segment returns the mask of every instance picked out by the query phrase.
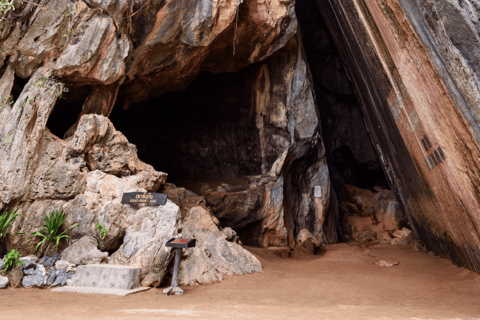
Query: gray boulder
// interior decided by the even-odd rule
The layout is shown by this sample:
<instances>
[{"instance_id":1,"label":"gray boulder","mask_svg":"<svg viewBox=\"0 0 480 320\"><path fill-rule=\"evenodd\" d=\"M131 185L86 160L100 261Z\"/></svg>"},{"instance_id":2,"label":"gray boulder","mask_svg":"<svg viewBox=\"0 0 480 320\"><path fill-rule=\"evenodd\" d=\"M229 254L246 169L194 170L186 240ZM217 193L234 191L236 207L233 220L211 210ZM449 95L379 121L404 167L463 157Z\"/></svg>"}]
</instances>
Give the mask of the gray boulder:
<instances>
[{"instance_id":1,"label":"gray boulder","mask_svg":"<svg viewBox=\"0 0 480 320\"><path fill-rule=\"evenodd\" d=\"M55 269L58 270L63 269L67 269L71 267L71 266L75 266L75 264L71 264L70 262L64 260L60 260L55 263Z\"/></svg>"},{"instance_id":2,"label":"gray boulder","mask_svg":"<svg viewBox=\"0 0 480 320\"><path fill-rule=\"evenodd\" d=\"M181 261L178 281L180 285L193 285L210 283L222 280L224 275L238 275L256 272L263 272L261 264L257 258L236 243L227 241L227 238L223 232L218 229L207 210L201 207L195 207L190 209L184 220L183 229L183 236L187 238L196 238L196 247L185 250L186 259Z\"/></svg>"},{"instance_id":3,"label":"gray boulder","mask_svg":"<svg viewBox=\"0 0 480 320\"><path fill-rule=\"evenodd\" d=\"M57 271L53 268L49 270L48 276L45 281L44 285L51 286L56 278L57 274Z\"/></svg>"},{"instance_id":4,"label":"gray boulder","mask_svg":"<svg viewBox=\"0 0 480 320\"><path fill-rule=\"evenodd\" d=\"M9 282L8 277L6 277L0 276L0 289L6 288L9 284Z\"/></svg>"},{"instance_id":5,"label":"gray boulder","mask_svg":"<svg viewBox=\"0 0 480 320\"><path fill-rule=\"evenodd\" d=\"M66 282L67 278L66 277L66 269L62 268L63 269L58 270L56 274L56 278L55 279L51 285L51 287L55 287L55 286L59 285L63 286Z\"/></svg>"},{"instance_id":6,"label":"gray boulder","mask_svg":"<svg viewBox=\"0 0 480 320\"><path fill-rule=\"evenodd\" d=\"M169 262L172 256L169 248L165 246L166 242L170 239L179 235L179 230L181 227L181 219L180 208L168 199L165 206L149 207L144 207L137 211L131 225L127 228L123 243L120 247L108 260L108 264L117 264L137 267L141 267L143 272L141 280L141 286L152 286L159 285L163 279Z\"/></svg>"},{"instance_id":7,"label":"gray boulder","mask_svg":"<svg viewBox=\"0 0 480 320\"><path fill-rule=\"evenodd\" d=\"M24 262L23 266L23 270L33 268L36 266L36 261L37 263L38 259L36 256L32 255L28 256L19 258L20 261Z\"/></svg>"},{"instance_id":8,"label":"gray boulder","mask_svg":"<svg viewBox=\"0 0 480 320\"><path fill-rule=\"evenodd\" d=\"M28 275L22 279L22 285L26 288L37 287L41 288L44 284L46 276L46 271L44 266L39 264L34 268L28 269L30 275ZM33 269L33 272L29 271Z\"/></svg>"},{"instance_id":9,"label":"gray boulder","mask_svg":"<svg viewBox=\"0 0 480 320\"><path fill-rule=\"evenodd\" d=\"M0 272L3 268L3 259L0 259Z\"/></svg>"},{"instance_id":10,"label":"gray boulder","mask_svg":"<svg viewBox=\"0 0 480 320\"><path fill-rule=\"evenodd\" d=\"M85 236L75 242L66 249L64 251L61 256L62 260L68 261L77 265L88 264L98 264L107 259L109 253L98 250L98 243L96 239L90 236Z\"/></svg>"},{"instance_id":11,"label":"gray boulder","mask_svg":"<svg viewBox=\"0 0 480 320\"><path fill-rule=\"evenodd\" d=\"M55 264L55 263L61 259L61 256L58 254L53 255L55 256L49 257L45 256L40 259L39 264L43 264L47 269L52 268Z\"/></svg>"}]
</instances>

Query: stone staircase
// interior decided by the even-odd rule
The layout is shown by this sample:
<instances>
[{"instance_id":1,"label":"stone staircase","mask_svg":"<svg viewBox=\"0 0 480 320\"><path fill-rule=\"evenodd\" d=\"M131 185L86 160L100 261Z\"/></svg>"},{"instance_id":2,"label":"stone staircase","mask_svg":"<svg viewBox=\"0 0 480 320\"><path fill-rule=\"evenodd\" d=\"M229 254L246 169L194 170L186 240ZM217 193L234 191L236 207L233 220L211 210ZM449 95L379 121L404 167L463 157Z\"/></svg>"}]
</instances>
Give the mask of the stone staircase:
<instances>
[{"instance_id":1,"label":"stone staircase","mask_svg":"<svg viewBox=\"0 0 480 320\"><path fill-rule=\"evenodd\" d=\"M77 270L73 279L73 286L68 286L52 289L52 291L67 292L92 293L107 294L111 294L123 296L134 293L151 289L148 287L140 287L140 277L142 272L141 268L115 265L102 264L100 265L82 265L77 267Z\"/></svg>"}]
</instances>

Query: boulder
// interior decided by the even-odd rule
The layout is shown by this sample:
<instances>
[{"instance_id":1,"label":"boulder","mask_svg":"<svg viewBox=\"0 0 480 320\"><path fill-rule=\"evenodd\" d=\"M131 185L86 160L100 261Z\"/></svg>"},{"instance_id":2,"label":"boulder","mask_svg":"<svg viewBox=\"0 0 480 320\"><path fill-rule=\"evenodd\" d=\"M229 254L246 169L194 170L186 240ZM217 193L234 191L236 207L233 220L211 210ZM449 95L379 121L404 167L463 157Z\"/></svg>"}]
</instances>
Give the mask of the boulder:
<instances>
[{"instance_id":1,"label":"boulder","mask_svg":"<svg viewBox=\"0 0 480 320\"><path fill-rule=\"evenodd\" d=\"M236 232L231 228L229 227L227 227L222 230L222 231L225 236L227 241L239 243L241 246L241 243L238 237Z\"/></svg>"},{"instance_id":2,"label":"boulder","mask_svg":"<svg viewBox=\"0 0 480 320\"><path fill-rule=\"evenodd\" d=\"M374 199L375 195L372 191L345 184L344 186L349 195L358 209L358 214L363 217L369 217L373 215L375 211L375 206Z\"/></svg>"},{"instance_id":3,"label":"boulder","mask_svg":"<svg viewBox=\"0 0 480 320\"><path fill-rule=\"evenodd\" d=\"M181 222L180 208L168 199L165 206L150 206L139 209L136 213L131 225L127 228L123 242L119 249L108 259L108 264L117 264L137 267L141 267L143 272L141 279L141 286L155 286L160 284L165 275L166 269L172 257L170 248L166 247L166 243L169 239L179 236L182 227Z\"/></svg>"},{"instance_id":4,"label":"boulder","mask_svg":"<svg viewBox=\"0 0 480 320\"><path fill-rule=\"evenodd\" d=\"M399 230L400 226L406 222L402 207L394 192L377 187L375 187L375 193L369 190L363 189L348 185L344 185L350 198L355 204L343 201L339 207L342 212L342 217L341 228L343 232L350 239L359 240L371 239L375 238L384 242L391 241L390 233Z\"/></svg>"},{"instance_id":5,"label":"boulder","mask_svg":"<svg viewBox=\"0 0 480 320\"><path fill-rule=\"evenodd\" d=\"M378 223L384 223L384 229L392 232L400 229L401 224L405 221L405 215L402 208L402 205L393 191L377 188L377 192L374 197L375 216Z\"/></svg>"},{"instance_id":6,"label":"boulder","mask_svg":"<svg viewBox=\"0 0 480 320\"><path fill-rule=\"evenodd\" d=\"M383 244L391 243L392 239L393 240L391 236L390 236L388 232L378 232L376 235L377 240L378 240Z\"/></svg>"},{"instance_id":7,"label":"boulder","mask_svg":"<svg viewBox=\"0 0 480 320\"><path fill-rule=\"evenodd\" d=\"M225 183L222 187L225 192L213 191L208 191L204 195L207 203L215 216L223 227L227 227L237 231L242 236L242 242L249 245L268 246L272 245L283 246L287 244L287 233L284 219L283 204L283 178L266 177L252 176L249 183L242 182L236 185L229 185L227 191Z\"/></svg>"},{"instance_id":8,"label":"boulder","mask_svg":"<svg viewBox=\"0 0 480 320\"><path fill-rule=\"evenodd\" d=\"M7 272L7 276L12 287L15 288L20 288L22 284L23 274L23 266L21 265L19 265Z\"/></svg>"},{"instance_id":9,"label":"boulder","mask_svg":"<svg viewBox=\"0 0 480 320\"><path fill-rule=\"evenodd\" d=\"M55 263L55 268L57 271L61 269L67 269L71 267L71 266L75 266L75 264L73 264L67 261L64 260L60 260Z\"/></svg>"},{"instance_id":10,"label":"boulder","mask_svg":"<svg viewBox=\"0 0 480 320\"><path fill-rule=\"evenodd\" d=\"M46 271L44 266L39 264L37 264L34 268L28 269L23 272L28 275L22 279L22 285L26 288L39 287L39 288L43 287L46 279ZM31 272L24 272L28 270Z\"/></svg>"},{"instance_id":11,"label":"boulder","mask_svg":"<svg viewBox=\"0 0 480 320\"><path fill-rule=\"evenodd\" d=\"M298 245L306 246L310 244L309 243L313 244L315 247L319 247L320 245L320 241L314 237L308 229L303 229L298 233L296 241Z\"/></svg>"},{"instance_id":12,"label":"boulder","mask_svg":"<svg viewBox=\"0 0 480 320\"><path fill-rule=\"evenodd\" d=\"M63 268L59 270L58 270L55 275L55 279L52 283L50 287L54 287L58 285L59 285L63 286L66 282L66 270L67 269Z\"/></svg>"},{"instance_id":13,"label":"boulder","mask_svg":"<svg viewBox=\"0 0 480 320\"><path fill-rule=\"evenodd\" d=\"M415 235L412 231L407 228L402 228L402 230L398 230L394 232L393 232L392 236L395 238L392 240L392 244L413 244L413 243L418 241Z\"/></svg>"},{"instance_id":14,"label":"boulder","mask_svg":"<svg viewBox=\"0 0 480 320\"><path fill-rule=\"evenodd\" d=\"M201 207L194 207L188 213L184 220L183 227L183 236L187 238L196 238L196 245L194 248L184 249L185 258L181 260L178 280L180 285L194 285L203 284L221 281L225 275L238 275L256 272L263 272L260 261L238 244L227 241L225 234L218 229L207 210Z\"/></svg>"},{"instance_id":15,"label":"boulder","mask_svg":"<svg viewBox=\"0 0 480 320\"><path fill-rule=\"evenodd\" d=\"M348 216L346 219L347 224L349 225L353 233L357 231L360 231L371 230L373 226L373 222L371 218L371 217L352 216Z\"/></svg>"},{"instance_id":16,"label":"boulder","mask_svg":"<svg viewBox=\"0 0 480 320\"><path fill-rule=\"evenodd\" d=\"M9 281L8 277L0 276L0 289L4 289L5 288L9 285Z\"/></svg>"},{"instance_id":17,"label":"boulder","mask_svg":"<svg viewBox=\"0 0 480 320\"><path fill-rule=\"evenodd\" d=\"M49 286L51 286L53 283L57 275L57 271L53 268L49 270L48 275L48 276L45 281L44 285Z\"/></svg>"},{"instance_id":18,"label":"boulder","mask_svg":"<svg viewBox=\"0 0 480 320\"><path fill-rule=\"evenodd\" d=\"M23 270L28 269L36 267L36 262L38 261L38 257L34 256L35 255L32 255L28 256L19 258L19 261L25 262L23 264Z\"/></svg>"},{"instance_id":19,"label":"boulder","mask_svg":"<svg viewBox=\"0 0 480 320\"><path fill-rule=\"evenodd\" d=\"M50 257L46 256L42 257L38 263L41 264L42 264L46 267L45 268L49 269L53 267L57 261L60 261L61 257L59 254L55 254L54 256Z\"/></svg>"},{"instance_id":20,"label":"boulder","mask_svg":"<svg viewBox=\"0 0 480 320\"><path fill-rule=\"evenodd\" d=\"M96 239L90 236L85 236L77 241L72 243L68 248L64 250L61 256L62 259L77 265L88 264L98 264L104 261L108 258L108 253L98 250L98 243Z\"/></svg>"}]
</instances>

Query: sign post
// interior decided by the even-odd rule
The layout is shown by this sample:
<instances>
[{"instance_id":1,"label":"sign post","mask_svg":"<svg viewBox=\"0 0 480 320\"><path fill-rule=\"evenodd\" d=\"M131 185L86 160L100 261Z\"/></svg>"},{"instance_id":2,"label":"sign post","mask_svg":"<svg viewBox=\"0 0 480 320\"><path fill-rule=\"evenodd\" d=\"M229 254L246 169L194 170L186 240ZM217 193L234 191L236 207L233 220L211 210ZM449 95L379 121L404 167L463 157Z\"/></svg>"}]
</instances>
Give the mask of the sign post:
<instances>
[{"instance_id":1,"label":"sign post","mask_svg":"<svg viewBox=\"0 0 480 320\"><path fill-rule=\"evenodd\" d=\"M184 291L178 287L178 276L182 251L182 248L188 248L195 247L196 239L177 239L173 238L168 241L165 246L175 248L176 254L175 252L175 257L174 268L171 286L162 291L167 295L183 295Z\"/></svg>"}]
</instances>

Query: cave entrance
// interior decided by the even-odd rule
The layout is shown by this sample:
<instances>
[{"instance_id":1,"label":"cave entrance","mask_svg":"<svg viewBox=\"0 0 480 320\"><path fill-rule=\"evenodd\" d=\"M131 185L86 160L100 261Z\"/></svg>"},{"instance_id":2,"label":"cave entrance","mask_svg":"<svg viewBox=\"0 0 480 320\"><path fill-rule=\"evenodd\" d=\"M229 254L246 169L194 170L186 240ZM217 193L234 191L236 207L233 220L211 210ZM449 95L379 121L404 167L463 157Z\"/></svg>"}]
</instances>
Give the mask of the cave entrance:
<instances>
[{"instance_id":1,"label":"cave entrance","mask_svg":"<svg viewBox=\"0 0 480 320\"><path fill-rule=\"evenodd\" d=\"M168 182L187 189L201 196L215 191L228 192L246 191L264 175L281 155L275 147L261 146L262 137L257 124L257 115L254 109L256 96L253 88L260 64L253 64L235 73L214 74L202 71L188 86L185 90L172 92L132 105L127 109L120 108L124 103L121 92L110 116L115 128L123 133L129 141L137 146L139 159L168 174ZM352 212L346 210L353 207L343 204L353 202L345 186L349 185L374 192L390 188L366 127L362 113L338 52L314 0L297 1L296 10L303 38L303 45L314 83L314 89L321 122L322 135L331 179L338 201L340 218L336 228L341 240L349 240L348 232L342 225ZM92 88L87 86L72 89L58 104L69 103L70 108L55 108L47 125L56 134L61 137L74 121L80 112L82 103ZM253 217L242 221L240 234L244 238L255 238L260 224ZM289 134L272 126L268 128L271 139L290 141ZM248 199L244 202L252 207L244 212L246 217L257 209ZM298 183L286 182L292 184L287 190L298 191Z\"/></svg>"},{"instance_id":2,"label":"cave entrance","mask_svg":"<svg viewBox=\"0 0 480 320\"><path fill-rule=\"evenodd\" d=\"M157 170L168 173L168 181L176 185L181 186L200 194L203 186L208 183L217 187L223 183L238 187L247 187L249 176L261 174L262 166L258 134L258 130L248 114L252 104L247 75L249 67L237 73L213 75L209 72L201 73L184 91L170 92L159 97L133 105L127 110L118 107L114 108L110 117L116 128L126 135L131 143L137 145L139 158L151 165Z\"/></svg>"},{"instance_id":3,"label":"cave entrance","mask_svg":"<svg viewBox=\"0 0 480 320\"><path fill-rule=\"evenodd\" d=\"M366 221L371 215L373 224L378 223L374 211L368 210L378 204L373 202L373 197L383 190L389 190L389 184L366 126L363 114L352 85L345 70L343 61L327 27L315 0L296 1L296 12L302 34L303 45L313 81L317 105L321 119L322 135L333 188L336 194L339 206L339 222L337 228L339 239L345 241L351 239L360 221ZM370 204L360 204L358 199L371 197ZM387 197L394 201L395 195L390 192ZM401 218L401 227L406 225ZM402 205L397 200L398 206Z\"/></svg>"}]
</instances>

